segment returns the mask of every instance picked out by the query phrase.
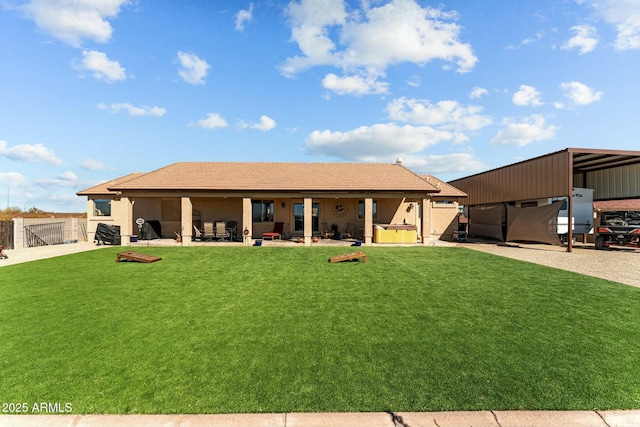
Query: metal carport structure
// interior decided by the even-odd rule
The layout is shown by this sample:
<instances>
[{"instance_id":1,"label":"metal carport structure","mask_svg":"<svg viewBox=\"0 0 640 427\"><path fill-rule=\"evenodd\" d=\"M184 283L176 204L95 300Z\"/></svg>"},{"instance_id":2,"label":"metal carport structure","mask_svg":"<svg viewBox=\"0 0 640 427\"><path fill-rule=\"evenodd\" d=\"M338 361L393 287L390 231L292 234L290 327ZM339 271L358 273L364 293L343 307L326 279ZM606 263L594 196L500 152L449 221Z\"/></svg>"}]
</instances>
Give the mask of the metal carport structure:
<instances>
[{"instance_id":1,"label":"metal carport structure","mask_svg":"<svg viewBox=\"0 0 640 427\"><path fill-rule=\"evenodd\" d=\"M562 150L448 182L453 186L467 193L468 197L466 202L469 206L558 197L567 197L569 201L568 206L568 234L567 251L571 252L573 248L573 206L572 195L574 186L582 186L590 188L597 185L595 200L599 198L620 199L640 197L640 151L631 151L581 148L567 148Z\"/></svg>"}]
</instances>

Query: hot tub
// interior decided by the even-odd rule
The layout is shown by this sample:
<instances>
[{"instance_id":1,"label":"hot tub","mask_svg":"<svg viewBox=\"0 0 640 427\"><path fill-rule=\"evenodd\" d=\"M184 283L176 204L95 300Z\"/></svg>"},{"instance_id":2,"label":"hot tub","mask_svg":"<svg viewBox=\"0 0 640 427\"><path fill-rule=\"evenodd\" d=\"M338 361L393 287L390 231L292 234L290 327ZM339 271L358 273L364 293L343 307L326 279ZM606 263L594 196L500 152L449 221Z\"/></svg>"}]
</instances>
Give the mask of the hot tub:
<instances>
[{"instance_id":1,"label":"hot tub","mask_svg":"<svg viewBox=\"0 0 640 427\"><path fill-rule=\"evenodd\" d=\"M417 243L417 229L416 225L408 224L374 224L374 243L402 243L413 244Z\"/></svg>"}]
</instances>

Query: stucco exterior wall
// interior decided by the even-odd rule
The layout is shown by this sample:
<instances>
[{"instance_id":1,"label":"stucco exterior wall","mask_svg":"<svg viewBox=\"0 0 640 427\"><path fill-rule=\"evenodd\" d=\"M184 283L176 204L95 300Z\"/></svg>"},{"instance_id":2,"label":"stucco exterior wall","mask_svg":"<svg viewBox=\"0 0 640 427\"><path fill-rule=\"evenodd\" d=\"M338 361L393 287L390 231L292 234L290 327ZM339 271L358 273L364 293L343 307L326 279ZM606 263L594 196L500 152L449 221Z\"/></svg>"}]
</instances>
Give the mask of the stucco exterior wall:
<instances>
[{"instance_id":1,"label":"stucco exterior wall","mask_svg":"<svg viewBox=\"0 0 640 427\"><path fill-rule=\"evenodd\" d=\"M432 236L437 237L443 240L453 240L453 233L457 228L458 206L457 202L448 203L446 204L431 200L431 213L429 234Z\"/></svg>"},{"instance_id":2,"label":"stucco exterior wall","mask_svg":"<svg viewBox=\"0 0 640 427\"><path fill-rule=\"evenodd\" d=\"M121 199L113 197L101 196L97 197L88 197L87 206L87 241L94 241L97 225L100 223L122 226L126 223L127 219L123 210L123 203ZM96 216L94 210L94 199L98 199L103 200L107 199L111 200L111 216Z\"/></svg>"}]
</instances>

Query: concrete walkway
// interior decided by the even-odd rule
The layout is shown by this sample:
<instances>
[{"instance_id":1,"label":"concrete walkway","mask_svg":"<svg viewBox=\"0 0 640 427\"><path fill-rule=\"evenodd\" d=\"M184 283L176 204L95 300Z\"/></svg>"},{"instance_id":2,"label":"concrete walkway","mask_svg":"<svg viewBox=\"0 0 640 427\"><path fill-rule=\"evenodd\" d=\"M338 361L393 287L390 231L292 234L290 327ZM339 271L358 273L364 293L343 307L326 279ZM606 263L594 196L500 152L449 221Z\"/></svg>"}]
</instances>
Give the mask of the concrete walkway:
<instances>
[{"instance_id":1,"label":"concrete walkway","mask_svg":"<svg viewBox=\"0 0 640 427\"><path fill-rule=\"evenodd\" d=\"M515 427L623 427L640 426L640 410L634 411L506 411L391 413L380 412L370 413L304 413L256 414L184 415L0 415L0 427L164 427L202 427L206 426L227 427L318 427L322 426L335 427Z\"/></svg>"},{"instance_id":2,"label":"concrete walkway","mask_svg":"<svg viewBox=\"0 0 640 427\"><path fill-rule=\"evenodd\" d=\"M0 259L0 267L21 263L50 258L65 255L108 247L110 246L98 246L94 243L84 242L75 243L37 247L23 248L10 250L6 249L4 251L9 258L7 259Z\"/></svg>"}]
</instances>

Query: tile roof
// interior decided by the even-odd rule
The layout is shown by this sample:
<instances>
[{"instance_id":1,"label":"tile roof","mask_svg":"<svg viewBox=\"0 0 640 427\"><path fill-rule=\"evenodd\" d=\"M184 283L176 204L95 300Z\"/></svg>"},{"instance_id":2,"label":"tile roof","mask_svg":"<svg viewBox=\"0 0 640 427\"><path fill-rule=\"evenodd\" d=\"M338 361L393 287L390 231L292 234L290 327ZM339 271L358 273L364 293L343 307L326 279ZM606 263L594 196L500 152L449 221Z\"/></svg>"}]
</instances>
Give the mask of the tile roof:
<instances>
[{"instance_id":1,"label":"tile roof","mask_svg":"<svg viewBox=\"0 0 640 427\"><path fill-rule=\"evenodd\" d=\"M420 175L420 177L426 180L426 181L440 189L441 191L434 196L441 197L467 197L467 194L453 186L431 175Z\"/></svg>"},{"instance_id":2,"label":"tile roof","mask_svg":"<svg viewBox=\"0 0 640 427\"><path fill-rule=\"evenodd\" d=\"M109 186L110 190L120 191L131 190L197 190L230 191L411 191L437 193L437 188L401 165L373 163L271 163L227 162L182 162L175 163L132 179L119 182Z\"/></svg>"},{"instance_id":3,"label":"tile roof","mask_svg":"<svg viewBox=\"0 0 640 427\"><path fill-rule=\"evenodd\" d=\"M109 189L111 186L116 185L141 176L146 174L142 173L132 173L123 177L108 181L102 183L84 190L75 193L80 196L89 195L114 195L116 192Z\"/></svg>"}]
</instances>

